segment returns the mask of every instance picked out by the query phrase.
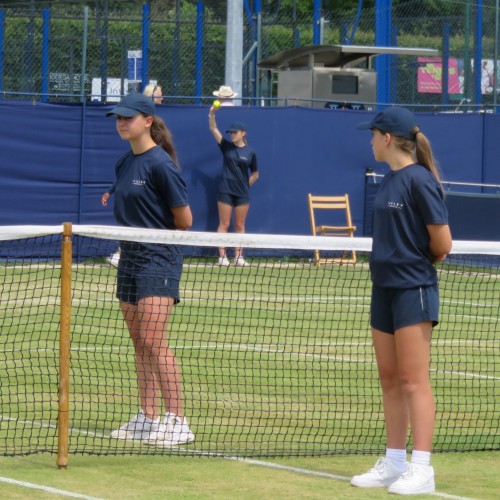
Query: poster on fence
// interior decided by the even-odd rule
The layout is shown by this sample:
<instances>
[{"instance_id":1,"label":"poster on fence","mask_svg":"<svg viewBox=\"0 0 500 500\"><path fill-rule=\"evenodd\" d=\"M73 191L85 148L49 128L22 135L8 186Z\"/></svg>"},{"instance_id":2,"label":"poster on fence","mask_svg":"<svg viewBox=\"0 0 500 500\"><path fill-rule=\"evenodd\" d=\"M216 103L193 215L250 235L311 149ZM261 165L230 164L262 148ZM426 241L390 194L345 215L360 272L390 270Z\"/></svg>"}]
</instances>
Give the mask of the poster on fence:
<instances>
[{"instance_id":1,"label":"poster on fence","mask_svg":"<svg viewBox=\"0 0 500 500\"><path fill-rule=\"evenodd\" d=\"M434 57L419 57L418 62L417 85L418 92L423 93L441 93L442 89L442 59ZM449 58L448 94L464 94L464 59ZM494 83L494 59L481 59L481 77L480 81L481 89L481 94L486 95L493 93ZM471 58L471 74L470 78L473 78L474 70L474 60ZM497 71L500 75L500 61L497 67Z\"/></svg>"},{"instance_id":2,"label":"poster on fence","mask_svg":"<svg viewBox=\"0 0 500 500\"><path fill-rule=\"evenodd\" d=\"M442 93L442 59L438 57L418 57L417 88L419 93ZM462 94L464 81L463 60L459 60L451 57L448 61L448 94Z\"/></svg>"},{"instance_id":3,"label":"poster on fence","mask_svg":"<svg viewBox=\"0 0 500 500\"><path fill-rule=\"evenodd\" d=\"M481 95L490 94L493 92L494 84L494 59L481 59L481 77L480 81L481 91ZM471 67L473 71L474 65L474 60L471 60ZM497 69L498 72L498 66Z\"/></svg>"}]
</instances>

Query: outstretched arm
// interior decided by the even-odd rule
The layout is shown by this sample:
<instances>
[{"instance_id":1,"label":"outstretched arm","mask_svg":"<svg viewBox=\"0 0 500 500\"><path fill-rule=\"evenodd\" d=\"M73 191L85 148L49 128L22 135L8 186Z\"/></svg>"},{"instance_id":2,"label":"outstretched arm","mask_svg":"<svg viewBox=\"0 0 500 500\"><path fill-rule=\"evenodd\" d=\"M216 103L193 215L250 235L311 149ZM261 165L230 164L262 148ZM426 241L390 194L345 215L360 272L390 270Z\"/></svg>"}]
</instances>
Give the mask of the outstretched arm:
<instances>
[{"instance_id":1,"label":"outstretched arm","mask_svg":"<svg viewBox=\"0 0 500 500\"><path fill-rule=\"evenodd\" d=\"M217 127L216 121L215 118L215 113L219 108L213 106L210 108L209 115L209 128L217 143L220 144L222 140L222 135Z\"/></svg>"}]
</instances>

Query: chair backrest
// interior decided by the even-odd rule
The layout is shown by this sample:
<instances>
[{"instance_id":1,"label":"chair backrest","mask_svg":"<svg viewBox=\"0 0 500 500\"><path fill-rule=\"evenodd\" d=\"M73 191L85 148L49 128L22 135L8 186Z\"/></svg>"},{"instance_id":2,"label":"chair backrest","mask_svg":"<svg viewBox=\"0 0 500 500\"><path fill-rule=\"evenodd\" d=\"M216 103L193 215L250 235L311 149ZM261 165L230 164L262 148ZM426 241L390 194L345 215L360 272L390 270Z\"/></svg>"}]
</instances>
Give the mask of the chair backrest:
<instances>
[{"instance_id":1,"label":"chair backrest","mask_svg":"<svg viewBox=\"0 0 500 500\"><path fill-rule=\"evenodd\" d=\"M346 227L353 228L348 193L340 196L319 196L308 194L309 214L310 212L311 225L313 230L313 234L315 234L315 229L318 225L316 219L315 211L322 210L330 211L332 210L341 211L345 214L341 225ZM333 225L338 225L340 224L330 224Z\"/></svg>"}]
</instances>

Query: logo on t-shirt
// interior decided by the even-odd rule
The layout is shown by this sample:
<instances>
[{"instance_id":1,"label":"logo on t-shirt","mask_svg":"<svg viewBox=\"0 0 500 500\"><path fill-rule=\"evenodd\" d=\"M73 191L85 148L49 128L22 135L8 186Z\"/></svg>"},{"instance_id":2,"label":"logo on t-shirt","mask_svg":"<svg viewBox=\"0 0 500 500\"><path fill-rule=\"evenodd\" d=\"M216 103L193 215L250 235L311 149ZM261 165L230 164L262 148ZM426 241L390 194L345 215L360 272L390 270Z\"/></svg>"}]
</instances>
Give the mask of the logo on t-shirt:
<instances>
[{"instance_id":1,"label":"logo on t-shirt","mask_svg":"<svg viewBox=\"0 0 500 500\"><path fill-rule=\"evenodd\" d=\"M401 210L404 208L404 204L399 202L394 202L388 201L387 206L389 207L387 208L392 208L396 209Z\"/></svg>"},{"instance_id":2,"label":"logo on t-shirt","mask_svg":"<svg viewBox=\"0 0 500 500\"><path fill-rule=\"evenodd\" d=\"M145 180L137 179L132 179L132 185L137 186L143 186L147 183L146 182Z\"/></svg>"}]
</instances>

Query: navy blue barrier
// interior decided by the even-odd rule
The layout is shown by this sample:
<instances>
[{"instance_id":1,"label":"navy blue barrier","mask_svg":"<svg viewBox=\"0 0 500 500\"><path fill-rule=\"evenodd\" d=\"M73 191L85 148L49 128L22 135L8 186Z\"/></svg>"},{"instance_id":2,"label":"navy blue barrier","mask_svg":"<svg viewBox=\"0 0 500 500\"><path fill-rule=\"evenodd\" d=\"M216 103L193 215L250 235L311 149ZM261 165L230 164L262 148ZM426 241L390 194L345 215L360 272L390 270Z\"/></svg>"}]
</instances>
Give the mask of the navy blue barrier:
<instances>
[{"instance_id":1,"label":"navy blue barrier","mask_svg":"<svg viewBox=\"0 0 500 500\"><path fill-rule=\"evenodd\" d=\"M0 103L1 115L9 118L0 122L2 184L0 188L0 225L60 224L66 221L81 224L115 224L112 206L102 207L100 200L103 193L113 182L115 161L129 148L128 144L121 141L115 129L115 120L104 116L111 106L98 104L51 104L5 101ZM354 223L358 228L357 235L362 236L365 219L365 169L371 168L383 173L385 167L376 163L371 152L369 132L357 130L356 125L373 117L374 112L343 109L335 110L292 107L226 107L217 112L217 122L222 133L236 119L247 123L249 143L257 150L261 178L251 190L251 205L247 222L247 232L282 234L310 234L307 200L307 193L322 195L349 194ZM418 113L420 126L430 138L446 179L474 183L488 182L500 184L500 171L497 167L500 145L496 139L500 130L500 116L480 114L448 114ZM173 132L194 216L193 230L215 231L218 224L216 200L218 178L222 165L220 151L208 129L208 106L162 105L157 109Z\"/></svg>"},{"instance_id":2,"label":"navy blue barrier","mask_svg":"<svg viewBox=\"0 0 500 500\"><path fill-rule=\"evenodd\" d=\"M446 203L449 213L449 222L452 233L454 239L459 240L492 241L500 241L500 195L461 193L446 191Z\"/></svg>"},{"instance_id":3,"label":"navy blue barrier","mask_svg":"<svg viewBox=\"0 0 500 500\"><path fill-rule=\"evenodd\" d=\"M477 193L466 193L446 191L445 200L449 214L449 223L452 234L454 240L493 241L500 241L500 195ZM365 213L363 231L363 236L372 236L372 225L373 203L380 184L373 181L373 177L367 176L365 190Z\"/></svg>"}]
</instances>

